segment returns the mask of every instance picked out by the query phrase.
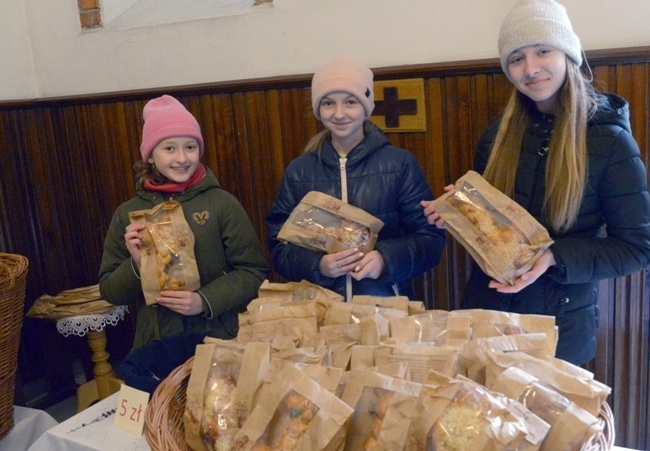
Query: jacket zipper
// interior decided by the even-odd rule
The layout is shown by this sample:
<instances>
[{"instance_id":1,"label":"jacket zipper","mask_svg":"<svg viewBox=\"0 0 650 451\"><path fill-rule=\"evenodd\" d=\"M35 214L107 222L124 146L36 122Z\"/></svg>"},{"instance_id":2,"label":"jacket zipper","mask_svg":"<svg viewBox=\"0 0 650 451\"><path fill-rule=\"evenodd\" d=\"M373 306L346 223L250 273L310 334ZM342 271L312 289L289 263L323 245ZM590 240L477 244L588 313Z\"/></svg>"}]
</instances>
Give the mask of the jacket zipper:
<instances>
[{"instance_id":1,"label":"jacket zipper","mask_svg":"<svg viewBox=\"0 0 650 451\"><path fill-rule=\"evenodd\" d=\"M346 168L347 158L340 158L339 161L340 174L341 184L341 197L344 202L348 203L347 180L347 175ZM346 273L346 301L351 303L352 297L352 280L350 275Z\"/></svg>"}]
</instances>

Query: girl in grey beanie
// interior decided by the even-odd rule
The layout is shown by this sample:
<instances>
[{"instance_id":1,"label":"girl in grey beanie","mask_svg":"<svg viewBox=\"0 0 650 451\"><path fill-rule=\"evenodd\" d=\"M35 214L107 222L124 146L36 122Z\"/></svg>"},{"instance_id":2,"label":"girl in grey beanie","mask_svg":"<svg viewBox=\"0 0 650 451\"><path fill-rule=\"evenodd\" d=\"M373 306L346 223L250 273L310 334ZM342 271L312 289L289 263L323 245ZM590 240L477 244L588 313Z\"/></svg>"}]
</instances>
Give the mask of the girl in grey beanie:
<instances>
[{"instance_id":1,"label":"girl in grey beanie","mask_svg":"<svg viewBox=\"0 0 650 451\"><path fill-rule=\"evenodd\" d=\"M495 186L525 208L549 230L554 243L533 266L510 286L491 279L475 264L464 292L463 308L483 308L529 314L554 315L559 329L556 356L578 365L586 363L595 356L599 314L597 301L599 280L624 276L643 269L650 264L650 198L647 189L646 170L630 128L628 103L618 95L598 93L582 70L583 56L579 39L574 31L564 6L552 0L521 0L513 7L501 26L498 43L501 65L514 89L501 119L487 127L480 139L473 167ZM423 202L424 212L430 222L442 228L445 224L429 202Z\"/></svg>"}]
</instances>

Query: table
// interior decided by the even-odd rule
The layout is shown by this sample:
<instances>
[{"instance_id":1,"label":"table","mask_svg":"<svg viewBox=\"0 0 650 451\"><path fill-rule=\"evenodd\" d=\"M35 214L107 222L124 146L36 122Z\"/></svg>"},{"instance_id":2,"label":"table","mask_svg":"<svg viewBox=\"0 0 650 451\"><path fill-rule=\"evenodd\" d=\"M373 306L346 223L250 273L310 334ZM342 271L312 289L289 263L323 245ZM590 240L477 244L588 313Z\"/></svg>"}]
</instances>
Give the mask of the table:
<instances>
[{"instance_id":1,"label":"table","mask_svg":"<svg viewBox=\"0 0 650 451\"><path fill-rule=\"evenodd\" d=\"M124 451L151 451L144 434L138 436L114 425L115 413L120 392L113 394L47 431L30 447L28 451L79 451L98 450L113 451L117 450Z\"/></svg>"},{"instance_id":2,"label":"table","mask_svg":"<svg viewBox=\"0 0 650 451\"><path fill-rule=\"evenodd\" d=\"M44 411L25 407L14 406L14 426L4 438L0 442L0 451L19 451L28 449L30 445L36 441L44 432L57 425L57 421Z\"/></svg>"},{"instance_id":3,"label":"table","mask_svg":"<svg viewBox=\"0 0 650 451\"><path fill-rule=\"evenodd\" d=\"M151 451L144 434L138 436L114 425L115 412L120 393L114 393L105 399L47 431L30 447L27 451L87 451L91 450L104 451ZM614 446L612 451L632 451L627 448ZM14 448L10 451L20 450L22 448Z\"/></svg>"},{"instance_id":4,"label":"table","mask_svg":"<svg viewBox=\"0 0 650 451\"><path fill-rule=\"evenodd\" d=\"M108 360L110 354L105 350L107 345L105 328L108 324L115 325L124 318L127 306L117 306L106 312L74 316L58 319L56 325L57 331L67 337L71 334L79 336L87 335L88 343L92 351L91 359L94 363L93 371L95 378L81 385L77 390L77 412L81 412L96 401L104 399L119 389L119 383L115 378L115 373Z\"/></svg>"}]
</instances>

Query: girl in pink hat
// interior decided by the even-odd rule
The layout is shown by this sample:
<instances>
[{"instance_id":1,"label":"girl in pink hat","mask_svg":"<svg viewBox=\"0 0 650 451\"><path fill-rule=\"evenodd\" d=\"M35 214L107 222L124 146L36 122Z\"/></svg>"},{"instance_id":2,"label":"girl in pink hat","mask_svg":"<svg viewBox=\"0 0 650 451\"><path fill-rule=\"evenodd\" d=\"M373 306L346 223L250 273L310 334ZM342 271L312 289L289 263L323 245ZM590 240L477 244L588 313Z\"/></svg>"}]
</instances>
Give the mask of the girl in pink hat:
<instances>
[{"instance_id":1,"label":"girl in pink hat","mask_svg":"<svg viewBox=\"0 0 650 451\"><path fill-rule=\"evenodd\" d=\"M271 210L266 219L270 249L275 271L288 280L299 281L304 279L336 292L349 300L354 295L401 296L415 297L411 279L438 264L445 242L444 233L429 225L421 213L420 200L431 198L432 193L413 154L393 146L384 133L368 119L374 108L373 74L365 65L347 58L336 58L321 66L313 76L311 94L314 116L322 122L324 130L311 139L302 155L288 165ZM319 191L345 201L364 210L384 222L373 252L363 253L354 248L331 254L314 251L277 239L280 229L299 202L309 191Z\"/></svg>"},{"instance_id":2,"label":"girl in pink hat","mask_svg":"<svg viewBox=\"0 0 650 451\"><path fill-rule=\"evenodd\" d=\"M248 302L257 296L257 290L269 272L261 244L243 207L233 195L221 189L215 175L199 161L204 149L204 142L198 121L175 97L165 95L147 102L143 111L144 124L140 149L142 160L136 163L136 196L118 207L113 217L105 240L103 256L99 274L101 295L108 301L117 305L136 304L137 320L134 348L138 348L157 338L190 332L226 339L234 338L238 330L238 314L244 311ZM175 200L181 204L184 215L195 237L194 251L200 276L200 288L195 291L162 291L155 305L145 305L139 273L143 224L130 224L129 212L150 209L166 200Z\"/></svg>"},{"instance_id":3,"label":"girl in pink hat","mask_svg":"<svg viewBox=\"0 0 650 451\"><path fill-rule=\"evenodd\" d=\"M495 186L525 208L549 230L554 243L527 273L520 276L511 287L492 280L475 264L464 292L462 307L501 310L519 313L553 315L559 328L559 339L556 356L576 364L583 364L595 357L598 322L598 282L603 279L620 277L640 270L650 264L650 198L645 167L631 132L628 101L616 95L596 92L587 71L582 72L583 56L579 38L574 32L565 7L553 0L522 0L517 3L502 23L498 43L502 69L513 85L513 91L502 118L488 127L480 138L473 167ZM424 212L430 222L443 227L444 223L429 202L423 202Z\"/></svg>"}]
</instances>

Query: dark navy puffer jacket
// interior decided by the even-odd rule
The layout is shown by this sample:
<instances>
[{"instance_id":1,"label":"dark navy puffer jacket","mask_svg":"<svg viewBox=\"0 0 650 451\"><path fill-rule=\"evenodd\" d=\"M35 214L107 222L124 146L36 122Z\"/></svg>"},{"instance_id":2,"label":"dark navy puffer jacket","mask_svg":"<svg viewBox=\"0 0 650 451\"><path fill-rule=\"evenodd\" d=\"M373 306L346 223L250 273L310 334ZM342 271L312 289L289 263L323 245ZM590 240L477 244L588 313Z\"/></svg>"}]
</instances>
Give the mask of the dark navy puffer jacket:
<instances>
[{"instance_id":1,"label":"dark navy puffer jacket","mask_svg":"<svg viewBox=\"0 0 650 451\"><path fill-rule=\"evenodd\" d=\"M590 122L587 134L588 158L588 182L577 222L570 230L561 234L553 233L542 211L545 189L546 156L540 151L553 128L555 118L539 113L534 114L525 137L515 184L515 201L525 208L550 231L554 243L551 248L558 266L551 268L533 284L516 294L501 294L488 287L489 278L475 264L465 292L463 307L494 309L522 313L554 315L560 331L557 356L577 364L585 363L595 356L596 334L598 323L597 293L599 280L619 277L641 270L650 264L650 197L647 190L647 175L638 147L631 133L628 103L620 97L608 93L607 100ZM488 127L481 138L475 161L475 168L480 174L484 171L498 127L496 123Z\"/></svg>"},{"instance_id":2,"label":"dark navy puffer jacket","mask_svg":"<svg viewBox=\"0 0 650 451\"><path fill-rule=\"evenodd\" d=\"M386 267L380 279L352 280L354 295L394 296L396 287L398 295L413 297L411 279L438 264L445 242L444 232L427 223L420 201L433 199L433 195L415 158L410 152L394 147L382 131L372 123L366 121L366 137L348 154L344 172L340 166L343 162L329 141L324 144L321 153L321 161L316 153L305 153L294 160L288 165L273 205L266 219L269 246L275 271L287 280L299 281L304 279L346 296L345 277L332 278L323 276L318 269L323 253L309 250L290 243L282 243L276 238L282 226L302 198L310 191L319 191L342 200L342 173L346 177L348 202L382 220L385 224L379 234L375 248L382 254Z\"/></svg>"}]
</instances>

